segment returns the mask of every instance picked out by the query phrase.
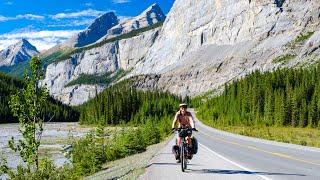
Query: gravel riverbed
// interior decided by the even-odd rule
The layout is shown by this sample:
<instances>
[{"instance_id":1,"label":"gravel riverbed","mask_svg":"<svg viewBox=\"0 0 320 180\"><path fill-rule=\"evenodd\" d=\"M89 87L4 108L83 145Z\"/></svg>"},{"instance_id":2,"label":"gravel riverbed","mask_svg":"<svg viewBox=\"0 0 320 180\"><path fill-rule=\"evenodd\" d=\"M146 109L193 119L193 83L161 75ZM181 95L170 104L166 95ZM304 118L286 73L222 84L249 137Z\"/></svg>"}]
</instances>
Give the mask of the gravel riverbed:
<instances>
[{"instance_id":1,"label":"gravel riverbed","mask_svg":"<svg viewBox=\"0 0 320 180\"><path fill-rule=\"evenodd\" d=\"M57 166L61 166L65 163L69 161L63 154L62 151L65 146L68 145L68 139L72 136L76 138L82 137L89 132L93 128L85 127L81 127L78 123L49 123L45 124L40 149L40 156L45 154L52 158ZM1 151L0 153L4 155L7 159L9 167L16 168L18 164L22 163L21 158L8 147L8 142L11 137L15 137L15 140L21 139L21 135L19 131L19 124L0 124L0 147Z\"/></svg>"}]
</instances>

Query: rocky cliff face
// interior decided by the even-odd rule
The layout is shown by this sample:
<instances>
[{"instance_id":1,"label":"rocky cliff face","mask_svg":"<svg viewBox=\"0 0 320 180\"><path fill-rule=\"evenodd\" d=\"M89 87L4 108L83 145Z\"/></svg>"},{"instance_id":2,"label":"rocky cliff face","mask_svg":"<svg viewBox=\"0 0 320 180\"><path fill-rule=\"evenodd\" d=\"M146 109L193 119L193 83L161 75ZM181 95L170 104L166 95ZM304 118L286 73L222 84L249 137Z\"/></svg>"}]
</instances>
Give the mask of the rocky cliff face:
<instances>
[{"instance_id":1,"label":"rocky cliff face","mask_svg":"<svg viewBox=\"0 0 320 180\"><path fill-rule=\"evenodd\" d=\"M120 68L127 71L135 68L136 64L141 60L144 59L146 54L150 48L152 46L159 35L160 31L160 27L152 30L143 33L139 35L128 39L120 40L119 43L119 52Z\"/></svg>"},{"instance_id":2,"label":"rocky cliff face","mask_svg":"<svg viewBox=\"0 0 320 180\"><path fill-rule=\"evenodd\" d=\"M137 76L135 86L139 88L168 90L177 94L194 96L220 87L224 84L259 69L263 71L273 70L274 68L304 66L317 62L320 58L320 0L288 0L283 1L251 0L176 0L161 29L157 29L143 33L138 36L122 40L92 49L90 53L86 52L77 54L68 60L48 66L45 82L49 84L51 94L65 103L74 105L82 103L105 87L89 86L84 87L78 86L63 88L64 85L82 73L93 74L117 71L121 68L130 71L126 78ZM125 26L121 23L107 31L111 34L122 34L126 28L135 25ZM77 101L75 97L84 97L84 101ZM107 51L104 55L98 56L103 51Z\"/></svg>"},{"instance_id":3,"label":"rocky cliff face","mask_svg":"<svg viewBox=\"0 0 320 180\"><path fill-rule=\"evenodd\" d=\"M319 30L320 24L320 0L285 0L283 4L265 0L193 0L176 0L164 24L159 37L148 52L144 60L140 61L129 76L145 74L159 74L157 79L142 78L136 86L144 88L148 87L164 89L178 94L189 95L196 95L219 87L225 83L258 69L265 71L280 67L289 67L311 63L320 58Z\"/></svg>"},{"instance_id":4,"label":"rocky cliff face","mask_svg":"<svg viewBox=\"0 0 320 180\"><path fill-rule=\"evenodd\" d=\"M5 49L0 51L0 66L11 66L17 64L21 62L27 61L31 59L31 57L36 55L39 53L36 48L25 39L23 39L16 43L17 44L12 45Z\"/></svg>"},{"instance_id":5,"label":"rocky cliff face","mask_svg":"<svg viewBox=\"0 0 320 180\"><path fill-rule=\"evenodd\" d=\"M103 75L107 73L115 73L121 69L127 71L131 70L145 55L151 46L152 46L159 34L161 28L155 28L132 37L104 44L79 53L73 54L70 59L48 65L46 70L45 79L40 83L47 86L51 95L66 104L75 105L82 104L106 88L104 85L78 85L67 87L68 83L80 77L79 76L84 74L89 75ZM163 14L161 10L157 9L158 5L153 5L135 19L141 19L141 27L147 27L159 22L158 20L162 20L159 14ZM150 25L142 22L147 19L152 18ZM138 28L132 28L131 30L140 29ZM129 33L131 31L124 31L125 33ZM144 15L149 15L146 17L142 18ZM158 11L157 15L154 14ZM127 21L131 21L132 19Z\"/></svg>"}]
</instances>

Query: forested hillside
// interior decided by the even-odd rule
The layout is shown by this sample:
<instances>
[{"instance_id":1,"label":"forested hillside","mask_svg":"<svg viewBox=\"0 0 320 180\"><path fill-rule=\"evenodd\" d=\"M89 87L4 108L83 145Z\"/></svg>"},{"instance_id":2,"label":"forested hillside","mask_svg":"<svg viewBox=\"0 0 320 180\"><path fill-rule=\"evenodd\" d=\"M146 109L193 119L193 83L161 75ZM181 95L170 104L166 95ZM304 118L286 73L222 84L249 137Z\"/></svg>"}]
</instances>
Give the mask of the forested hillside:
<instances>
[{"instance_id":1,"label":"forested hillside","mask_svg":"<svg viewBox=\"0 0 320 180\"><path fill-rule=\"evenodd\" d=\"M128 124L137 125L144 124L148 118L159 122L163 119L170 118L174 116L174 110L178 108L179 101L178 97L166 92L154 91L143 91L135 89L130 87L125 82L118 85L113 86L107 89L100 94L95 98L83 105L78 107L78 108L81 113L80 118L80 123L91 124L114 125L130 123Z\"/></svg>"},{"instance_id":2,"label":"forested hillside","mask_svg":"<svg viewBox=\"0 0 320 180\"><path fill-rule=\"evenodd\" d=\"M265 73L255 72L242 79L225 86L224 92L219 96L208 100L198 108L198 116L211 124L222 125L241 125L248 126L255 125L278 126L305 127L310 127L314 128L320 126L320 75L320 65L307 69L283 69Z\"/></svg>"},{"instance_id":3,"label":"forested hillside","mask_svg":"<svg viewBox=\"0 0 320 180\"><path fill-rule=\"evenodd\" d=\"M21 88L24 86L23 82L19 80L5 75L1 73L0 74L0 123L18 122L17 121L17 119L13 117L12 113L9 107L10 95L14 94L16 92ZM79 117L79 116L78 112L77 112L70 107L62 104L61 103L56 101L52 98L47 99L47 103L43 105L42 111L42 115L45 119L47 121L51 119L52 118L51 122L52 121L56 121L56 122L60 121L64 122L69 121L77 121Z\"/></svg>"}]
</instances>

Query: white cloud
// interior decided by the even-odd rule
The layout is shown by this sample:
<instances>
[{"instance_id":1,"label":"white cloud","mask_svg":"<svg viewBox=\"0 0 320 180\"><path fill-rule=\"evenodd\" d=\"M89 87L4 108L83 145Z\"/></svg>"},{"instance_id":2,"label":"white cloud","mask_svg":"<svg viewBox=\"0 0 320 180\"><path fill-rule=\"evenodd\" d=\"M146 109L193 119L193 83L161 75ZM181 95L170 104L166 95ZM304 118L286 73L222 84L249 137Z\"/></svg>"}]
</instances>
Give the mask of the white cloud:
<instances>
[{"instance_id":1,"label":"white cloud","mask_svg":"<svg viewBox=\"0 0 320 180\"><path fill-rule=\"evenodd\" d=\"M16 17L17 19L21 19L36 20L42 20L46 17L43 16L30 14L26 14L22 15L17 15Z\"/></svg>"},{"instance_id":2,"label":"white cloud","mask_svg":"<svg viewBox=\"0 0 320 180\"><path fill-rule=\"evenodd\" d=\"M116 4L128 3L132 1L130 0L113 0L112 2Z\"/></svg>"},{"instance_id":3,"label":"white cloud","mask_svg":"<svg viewBox=\"0 0 320 180\"><path fill-rule=\"evenodd\" d=\"M24 38L31 42L34 46L36 46L39 51L46 50L64 41L79 32L81 31L79 30L63 30L51 31L45 30L43 31L32 31L28 32L12 33L4 34L0 35L0 49L3 49L7 47L12 44L16 43L18 41L22 38Z\"/></svg>"},{"instance_id":4,"label":"white cloud","mask_svg":"<svg viewBox=\"0 0 320 180\"><path fill-rule=\"evenodd\" d=\"M13 5L13 2L9 1L8 1L3 4L7 5Z\"/></svg>"},{"instance_id":5,"label":"white cloud","mask_svg":"<svg viewBox=\"0 0 320 180\"><path fill-rule=\"evenodd\" d=\"M118 17L120 21L123 21L133 18L132 16L120 16Z\"/></svg>"},{"instance_id":6,"label":"white cloud","mask_svg":"<svg viewBox=\"0 0 320 180\"><path fill-rule=\"evenodd\" d=\"M84 6L92 7L93 5L93 3L92 2L88 2L84 4L86 5Z\"/></svg>"},{"instance_id":7,"label":"white cloud","mask_svg":"<svg viewBox=\"0 0 320 180\"><path fill-rule=\"evenodd\" d=\"M4 49L9 46L18 42L20 40L16 39L2 39L4 40L0 40L0 50Z\"/></svg>"},{"instance_id":8,"label":"white cloud","mask_svg":"<svg viewBox=\"0 0 320 180\"><path fill-rule=\"evenodd\" d=\"M53 19L66 19L71 18L88 17L96 17L101 15L105 13L105 11L100 11L92 9L89 9L85 10L76 12L66 13L59 13L55 15L51 15L49 16Z\"/></svg>"},{"instance_id":9,"label":"white cloud","mask_svg":"<svg viewBox=\"0 0 320 180\"><path fill-rule=\"evenodd\" d=\"M8 17L0 15L0 22L3 22L8 21L13 19L15 18L9 17Z\"/></svg>"},{"instance_id":10,"label":"white cloud","mask_svg":"<svg viewBox=\"0 0 320 180\"><path fill-rule=\"evenodd\" d=\"M59 21L53 23L48 25L47 27L69 27L82 26L86 26L90 25L93 21L93 19L82 19L80 20L64 21L63 22Z\"/></svg>"},{"instance_id":11,"label":"white cloud","mask_svg":"<svg viewBox=\"0 0 320 180\"><path fill-rule=\"evenodd\" d=\"M25 19L30 20L42 20L46 17L43 16L31 14L25 14L21 15L17 15L14 17L8 17L0 15L0 22L3 22L13 20Z\"/></svg>"}]
</instances>

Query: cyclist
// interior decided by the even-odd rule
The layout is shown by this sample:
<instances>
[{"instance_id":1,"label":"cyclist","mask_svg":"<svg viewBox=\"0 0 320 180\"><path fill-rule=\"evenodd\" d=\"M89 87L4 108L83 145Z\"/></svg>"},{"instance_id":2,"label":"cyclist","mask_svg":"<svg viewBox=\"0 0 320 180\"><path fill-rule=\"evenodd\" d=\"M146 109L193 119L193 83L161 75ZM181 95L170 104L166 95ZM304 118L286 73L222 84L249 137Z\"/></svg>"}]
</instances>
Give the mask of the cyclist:
<instances>
[{"instance_id":1,"label":"cyclist","mask_svg":"<svg viewBox=\"0 0 320 180\"><path fill-rule=\"evenodd\" d=\"M196 130L194 120L192 114L188 111L187 110L187 104L183 103L179 105L180 109L179 110L176 114L172 124L172 129L175 129L179 123L179 128L191 128L194 130ZM176 161L177 159L179 163L180 161L180 157L178 153L175 152L179 152L179 146L181 143L181 139L178 135L177 137L176 144L173 148L174 153L176 156ZM191 141L191 137L189 135L187 138L187 142L190 148L192 147ZM191 155L189 156L191 156L190 158L193 156Z\"/></svg>"}]
</instances>

